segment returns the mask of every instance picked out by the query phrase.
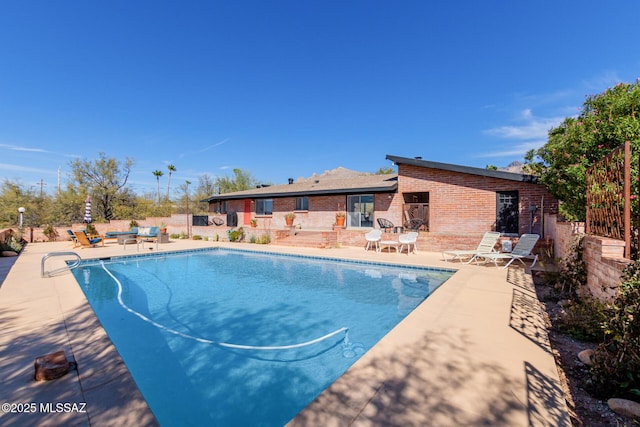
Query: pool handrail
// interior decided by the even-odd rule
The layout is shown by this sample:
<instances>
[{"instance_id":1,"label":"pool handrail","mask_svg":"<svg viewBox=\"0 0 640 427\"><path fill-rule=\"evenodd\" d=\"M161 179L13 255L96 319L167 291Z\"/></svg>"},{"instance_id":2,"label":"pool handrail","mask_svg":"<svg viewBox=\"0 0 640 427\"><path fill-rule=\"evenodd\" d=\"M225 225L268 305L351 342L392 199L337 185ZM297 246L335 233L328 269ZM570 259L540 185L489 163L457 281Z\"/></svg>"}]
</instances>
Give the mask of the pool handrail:
<instances>
[{"instance_id":1,"label":"pool handrail","mask_svg":"<svg viewBox=\"0 0 640 427\"><path fill-rule=\"evenodd\" d=\"M64 252L52 252L48 253L42 258L41 263L41 278L50 277L59 273L69 270L71 270L79 266L82 260L82 258L75 252L66 251ZM75 256L76 258L73 264L69 264L65 267L59 268L45 273L45 261L50 258L55 256Z\"/></svg>"}]
</instances>

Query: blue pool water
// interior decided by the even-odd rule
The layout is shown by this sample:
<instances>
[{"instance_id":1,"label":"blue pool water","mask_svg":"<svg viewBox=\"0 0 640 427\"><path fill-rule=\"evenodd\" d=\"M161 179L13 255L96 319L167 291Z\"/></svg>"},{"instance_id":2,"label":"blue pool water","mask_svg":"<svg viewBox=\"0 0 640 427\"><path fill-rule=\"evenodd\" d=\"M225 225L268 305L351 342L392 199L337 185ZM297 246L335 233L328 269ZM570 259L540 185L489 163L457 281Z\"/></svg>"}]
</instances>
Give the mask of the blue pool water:
<instances>
[{"instance_id":1,"label":"blue pool water","mask_svg":"<svg viewBox=\"0 0 640 427\"><path fill-rule=\"evenodd\" d=\"M454 270L419 268L400 268L384 264L343 262L338 260L221 249L83 262L74 274L101 323L121 355L153 412L162 425L279 426L285 424L350 367L361 356L453 274Z\"/></svg>"}]
</instances>

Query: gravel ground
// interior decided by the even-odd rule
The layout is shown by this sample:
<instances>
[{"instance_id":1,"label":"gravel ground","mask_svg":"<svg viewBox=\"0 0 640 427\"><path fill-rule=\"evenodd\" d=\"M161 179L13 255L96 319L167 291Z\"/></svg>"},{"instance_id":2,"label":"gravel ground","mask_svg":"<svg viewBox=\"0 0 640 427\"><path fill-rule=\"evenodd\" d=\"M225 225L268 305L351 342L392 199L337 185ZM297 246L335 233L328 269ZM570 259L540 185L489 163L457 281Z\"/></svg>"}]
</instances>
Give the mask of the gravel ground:
<instances>
[{"instance_id":1,"label":"gravel ground","mask_svg":"<svg viewBox=\"0 0 640 427\"><path fill-rule=\"evenodd\" d=\"M582 383L588 372L586 365L579 361L577 355L583 350L596 347L593 343L584 343L560 332L554 327L554 323L561 313L561 308L549 291L549 287L540 283L534 278L537 294L543 308L547 314L548 333L553 350L571 418L572 426L577 427L640 426L640 423L628 418L620 416L611 411L606 402L593 397L583 388Z\"/></svg>"}]
</instances>

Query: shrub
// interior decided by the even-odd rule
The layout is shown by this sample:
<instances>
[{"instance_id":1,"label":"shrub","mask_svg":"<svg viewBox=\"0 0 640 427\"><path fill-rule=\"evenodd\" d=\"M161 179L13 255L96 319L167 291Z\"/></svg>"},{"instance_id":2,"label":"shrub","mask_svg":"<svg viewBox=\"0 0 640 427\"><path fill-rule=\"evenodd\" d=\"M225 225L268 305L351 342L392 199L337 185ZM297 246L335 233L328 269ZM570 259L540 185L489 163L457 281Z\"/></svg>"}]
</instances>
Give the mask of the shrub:
<instances>
[{"instance_id":1,"label":"shrub","mask_svg":"<svg viewBox=\"0 0 640 427\"><path fill-rule=\"evenodd\" d=\"M11 236L8 241L4 242L5 243L0 243L0 251L12 251L18 253L20 253L23 247L23 242L18 239L14 236Z\"/></svg>"},{"instance_id":2,"label":"shrub","mask_svg":"<svg viewBox=\"0 0 640 427\"><path fill-rule=\"evenodd\" d=\"M228 231L228 233L229 241L234 242L238 242L243 240L244 238L244 231L242 227L241 227L237 229L232 229Z\"/></svg>"},{"instance_id":3,"label":"shrub","mask_svg":"<svg viewBox=\"0 0 640 427\"><path fill-rule=\"evenodd\" d=\"M57 231L51 224L47 224L44 228L43 230L43 234L47 237L48 241L54 241L56 240L58 236L58 232Z\"/></svg>"},{"instance_id":4,"label":"shrub","mask_svg":"<svg viewBox=\"0 0 640 427\"><path fill-rule=\"evenodd\" d=\"M98 234L97 230L93 224L90 223L86 225L86 233L90 236L94 236Z\"/></svg>"},{"instance_id":5,"label":"shrub","mask_svg":"<svg viewBox=\"0 0 640 427\"><path fill-rule=\"evenodd\" d=\"M202 240L202 236L198 235L193 235L192 238L192 240Z\"/></svg>"},{"instance_id":6,"label":"shrub","mask_svg":"<svg viewBox=\"0 0 640 427\"><path fill-rule=\"evenodd\" d=\"M610 307L607 320L604 324L606 336L606 340L596 348L594 358L594 365L591 370L588 385L590 389L596 396L607 397L622 397L640 401L640 260L625 268L618 294Z\"/></svg>"},{"instance_id":7,"label":"shrub","mask_svg":"<svg viewBox=\"0 0 640 427\"><path fill-rule=\"evenodd\" d=\"M565 311L558 320L557 326L560 331L582 341L595 342L602 342L604 335L604 330L603 325L607 318L608 312L606 304L594 298L585 298L567 307Z\"/></svg>"},{"instance_id":8,"label":"shrub","mask_svg":"<svg viewBox=\"0 0 640 427\"><path fill-rule=\"evenodd\" d=\"M257 241L257 239L255 235L251 235L249 241L251 243L256 243Z\"/></svg>"},{"instance_id":9,"label":"shrub","mask_svg":"<svg viewBox=\"0 0 640 427\"><path fill-rule=\"evenodd\" d=\"M568 255L560 263L560 271L557 278L556 287L561 293L569 297L573 297L577 289L586 284L587 278L586 266L583 259L584 245L584 236L577 236L574 240L570 248Z\"/></svg>"},{"instance_id":10,"label":"shrub","mask_svg":"<svg viewBox=\"0 0 640 427\"><path fill-rule=\"evenodd\" d=\"M256 243L259 244L268 244L271 242L269 234L262 234L262 235L258 237Z\"/></svg>"},{"instance_id":11,"label":"shrub","mask_svg":"<svg viewBox=\"0 0 640 427\"><path fill-rule=\"evenodd\" d=\"M170 234L170 238L173 239L178 239L182 236L179 235L181 234L174 233Z\"/></svg>"}]
</instances>

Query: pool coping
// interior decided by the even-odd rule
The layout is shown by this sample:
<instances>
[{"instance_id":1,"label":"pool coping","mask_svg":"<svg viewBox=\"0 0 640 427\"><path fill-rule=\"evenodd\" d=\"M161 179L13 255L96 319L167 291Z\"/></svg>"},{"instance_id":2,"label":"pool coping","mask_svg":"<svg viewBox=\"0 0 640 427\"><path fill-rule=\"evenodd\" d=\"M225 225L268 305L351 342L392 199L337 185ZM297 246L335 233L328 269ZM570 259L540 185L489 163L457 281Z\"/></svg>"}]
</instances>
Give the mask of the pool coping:
<instances>
[{"instance_id":1,"label":"pool coping","mask_svg":"<svg viewBox=\"0 0 640 427\"><path fill-rule=\"evenodd\" d=\"M445 263L438 254L420 251L417 255L407 255L366 252L361 248L315 249L242 244L242 250L353 260L368 262L453 268L459 270L303 411L290 421L289 425L417 425L426 423L432 425L570 425L569 417L540 312L532 309L535 295L521 269L498 270L493 267ZM29 244L9 272L0 289L0 374L4 380L0 387L5 403L86 402L87 412L37 413L0 413L0 424L36 423L76 425L158 425L121 359L94 315L71 273L40 279L38 265L44 253L69 249L64 243ZM55 381L37 383L32 380L34 358L63 348L78 364L78 370ZM218 242L179 241L160 246L160 252L224 247L238 250L237 245ZM109 244L104 247L74 251L84 257L95 258L127 255L121 245Z\"/></svg>"}]
</instances>

